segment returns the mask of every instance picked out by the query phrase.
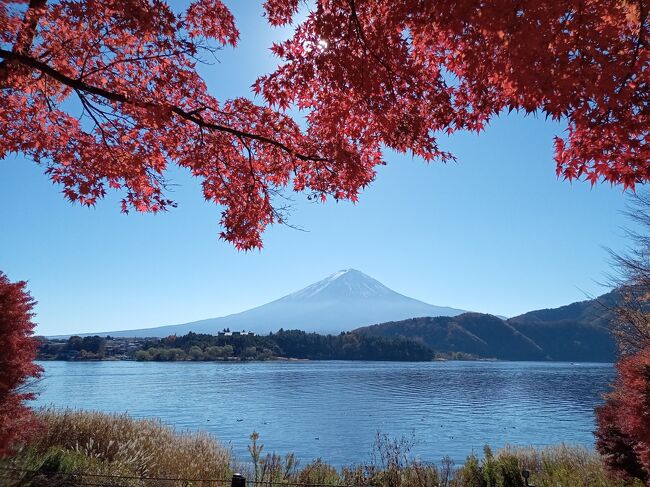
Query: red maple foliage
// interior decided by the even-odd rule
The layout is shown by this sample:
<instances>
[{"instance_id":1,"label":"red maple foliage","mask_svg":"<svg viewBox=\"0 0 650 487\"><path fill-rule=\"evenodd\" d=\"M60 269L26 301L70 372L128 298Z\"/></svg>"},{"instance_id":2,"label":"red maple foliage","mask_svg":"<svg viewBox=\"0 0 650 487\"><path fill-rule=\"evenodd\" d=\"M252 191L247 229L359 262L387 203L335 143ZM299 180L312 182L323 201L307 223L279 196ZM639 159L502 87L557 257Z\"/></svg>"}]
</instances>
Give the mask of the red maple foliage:
<instances>
[{"instance_id":1,"label":"red maple foliage","mask_svg":"<svg viewBox=\"0 0 650 487\"><path fill-rule=\"evenodd\" d=\"M37 350L37 342L32 336L34 327L32 310L35 302L25 288L27 284L23 281L13 283L0 271L0 456L10 453L13 442L25 439L35 425L29 409L24 405L24 401L33 399L34 395L23 390L29 380L40 376L41 368L33 363Z\"/></svg>"},{"instance_id":2,"label":"red maple foliage","mask_svg":"<svg viewBox=\"0 0 650 487\"><path fill-rule=\"evenodd\" d=\"M597 409L597 429L595 433L597 440L597 449L604 456L606 464L611 471L622 476L641 479L645 483L650 482L650 348L646 348L635 354L621 358L617 364L618 372L613 391L607 397L606 403Z\"/></svg>"},{"instance_id":3,"label":"red maple foliage","mask_svg":"<svg viewBox=\"0 0 650 487\"><path fill-rule=\"evenodd\" d=\"M274 198L288 186L317 198L357 199L359 190L372 181L386 147L430 159L449 160L453 156L439 147L437 136L461 130L482 131L491 118L508 109L535 112L568 123L567 135L556 139L557 174L569 179L604 180L630 187L650 180L648 137L650 112L648 7L645 0L459 0L451 2L423 2L419 0L318 0L291 39L271 47L283 62L275 72L259 78L253 87L266 101L258 105L247 99L219 100L209 93L195 68L202 57L225 45L235 46L239 35L232 14L220 0L192 0L183 12L175 11L163 0L0 0L0 158L17 151L44 165L52 180L62 185L66 198L91 206L111 187L124 191L122 210L159 211L173 204L165 195L165 171L171 163L187 168L201 180L205 197L223 207L221 236L243 250L260 246L263 228L284 218ZM264 4L270 25L290 23L299 8L299 0L267 0ZM283 111L292 105L307 111L304 130Z\"/></svg>"}]
</instances>

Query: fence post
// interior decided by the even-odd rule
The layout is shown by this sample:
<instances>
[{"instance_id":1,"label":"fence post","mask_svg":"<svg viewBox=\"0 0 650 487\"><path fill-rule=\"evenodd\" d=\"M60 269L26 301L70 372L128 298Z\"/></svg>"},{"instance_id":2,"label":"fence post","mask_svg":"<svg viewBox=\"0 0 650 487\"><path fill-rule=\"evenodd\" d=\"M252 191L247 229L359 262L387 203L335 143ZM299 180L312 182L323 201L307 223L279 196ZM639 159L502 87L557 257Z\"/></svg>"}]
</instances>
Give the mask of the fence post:
<instances>
[{"instance_id":1,"label":"fence post","mask_svg":"<svg viewBox=\"0 0 650 487\"><path fill-rule=\"evenodd\" d=\"M231 487L246 487L246 478L242 475L238 473L235 473L232 478L231 485Z\"/></svg>"},{"instance_id":2,"label":"fence post","mask_svg":"<svg viewBox=\"0 0 650 487\"><path fill-rule=\"evenodd\" d=\"M528 480L530 476L530 472L526 469L522 470L522 475L524 479L525 482L524 487L535 487L534 485L530 484L529 484Z\"/></svg>"}]
</instances>

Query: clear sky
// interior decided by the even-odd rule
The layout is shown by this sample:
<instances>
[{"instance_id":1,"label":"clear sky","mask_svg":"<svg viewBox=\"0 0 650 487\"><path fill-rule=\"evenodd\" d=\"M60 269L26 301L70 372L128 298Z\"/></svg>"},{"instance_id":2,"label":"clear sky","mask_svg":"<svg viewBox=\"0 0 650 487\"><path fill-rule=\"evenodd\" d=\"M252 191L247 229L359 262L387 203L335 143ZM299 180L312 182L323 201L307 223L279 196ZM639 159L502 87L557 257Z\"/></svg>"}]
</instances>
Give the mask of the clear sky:
<instances>
[{"instance_id":1,"label":"clear sky","mask_svg":"<svg viewBox=\"0 0 650 487\"><path fill-rule=\"evenodd\" d=\"M202 201L199 183L177 168L170 172L178 208L162 215L120 214L118 195L111 195L92 210L68 204L38 166L20 156L0 160L0 268L13 280L27 280L37 304L38 333L47 335L147 327L191 321L245 310L301 288L342 268L355 267L401 293L434 304L511 316L534 309L560 306L607 290L597 283L605 280L610 267L604 246L620 250L625 244L621 227L628 224L620 213L626 199L622 189L557 180L552 153L553 135L562 133L563 127L540 118L511 115L496 119L483 135L460 134L441 142L459 158L457 163L442 165L388 152L388 165L380 169L375 182L362 194L359 203L311 203L297 193L290 223L305 228L304 232L280 225L265 234L265 249L242 254L218 239L219 208ZM271 41L287 35L287 30L268 28L256 2L231 2L242 35L239 48L220 52L220 63L201 68L214 94L224 98L247 94L256 76L272 70L277 62L268 51Z\"/></svg>"}]
</instances>

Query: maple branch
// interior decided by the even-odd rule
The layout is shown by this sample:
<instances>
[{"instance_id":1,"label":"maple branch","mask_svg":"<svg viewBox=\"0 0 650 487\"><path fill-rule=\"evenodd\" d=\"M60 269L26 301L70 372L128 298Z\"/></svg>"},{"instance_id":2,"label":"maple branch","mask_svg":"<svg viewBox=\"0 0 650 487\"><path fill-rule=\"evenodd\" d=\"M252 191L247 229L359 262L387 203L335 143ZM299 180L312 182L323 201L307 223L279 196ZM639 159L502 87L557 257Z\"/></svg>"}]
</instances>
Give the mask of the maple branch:
<instances>
[{"instance_id":1,"label":"maple branch","mask_svg":"<svg viewBox=\"0 0 650 487\"><path fill-rule=\"evenodd\" d=\"M89 61L92 54L97 47L101 50L100 44L105 43L105 39L111 32L113 27L107 27L109 28L104 28L102 33L99 37L87 51L83 61L79 76L80 80L84 78L84 73L86 69L88 61Z\"/></svg>"},{"instance_id":2,"label":"maple branch","mask_svg":"<svg viewBox=\"0 0 650 487\"><path fill-rule=\"evenodd\" d=\"M30 0L30 1L23 20L23 28L18 32L16 40L12 50L17 53L28 53L36 35L36 31L43 7L46 5L47 0ZM8 74L8 62L5 58L0 64L0 80L4 81Z\"/></svg>"},{"instance_id":3,"label":"maple branch","mask_svg":"<svg viewBox=\"0 0 650 487\"><path fill-rule=\"evenodd\" d=\"M111 155L113 155L112 147L110 145L107 140L106 134L100 122L95 116L93 112L93 107L83 94L77 90L75 91L81 102L83 107L95 123L95 127L99 130L102 138L103 143L108 150Z\"/></svg>"},{"instance_id":4,"label":"maple branch","mask_svg":"<svg viewBox=\"0 0 650 487\"><path fill-rule=\"evenodd\" d=\"M164 59L172 57L178 57L182 54L188 54L190 51L188 47L188 50L184 51L179 50L157 55L144 56L131 58L117 59L103 66L98 67L81 75L81 79L90 77L94 74L106 71L115 66L121 64L132 63L160 59Z\"/></svg>"},{"instance_id":5,"label":"maple branch","mask_svg":"<svg viewBox=\"0 0 650 487\"><path fill-rule=\"evenodd\" d=\"M322 162L329 162L329 159L311 155L305 155L297 152L287 145L274 139L261 135L247 132L230 127L206 121L192 113L177 106L147 101L141 101L135 100L126 95L90 85L79 79L72 78L58 71L47 64L27 55L17 52L0 49L0 56L7 60L15 61L23 65L34 69L48 76L73 89L96 95L105 99L115 102L127 104L144 108L152 108L168 110L183 119L202 127L261 142L274 146L303 161Z\"/></svg>"},{"instance_id":6,"label":"maple branch","mask_svg":"<svg viewBox=\"0 0 650 487\"><path fill-rule=\"evenodd\" d=\"M370 47L360 22L356 8L355 0L349 0L349 4L352 18L357 36L364 49L384 68L388 75L388 83L391 94L394 99L397 98L392 78L402 78L398 76L387 62L386 62L377 54ZM410 85L410 79L405 81Z\"/></svg>"},{"instance_id":7,"label":"maple branch","mask_svg":"<svg viewBox=\"0 0 650 487\"><path fill-rule=\"evenodd\" d=\"M648 13L645 7L645 0L639 0L639 16L640 24L636 43L635 44L629 69L619 87L617 91L617 95L621 93L633 75L638 61L640 49L644 47L645 42L644 37L645 30Z\"/></svg>"},{"instance_id":8,"label":"maple branch","mask_svg":"<svg viewBox=\"0 0 650 487\"><path fill-rule=\"evenodd\" d=\"M26 53L31 49L31 46L36 35L36 31L40 17L47 2L47 0L30 0L23 22L24 26L22 30L18 33L14 49L15 52Z\"/></svg>"},{"instance_id":9,"label":"maple branch","mask_svg":"<svg viewBox=\"0 0 650 487\"><path fill-rule=\"evenodd\" d=\"M357 35L359 39L365 48L368 53L378 61L391 76L393 74L392 70L369 46L366 38L362 28L357 14L355 0L349 0L349 3L351 11L352 19L355 25L355 30L357 31Z\"/></svg>"}]
</instances>

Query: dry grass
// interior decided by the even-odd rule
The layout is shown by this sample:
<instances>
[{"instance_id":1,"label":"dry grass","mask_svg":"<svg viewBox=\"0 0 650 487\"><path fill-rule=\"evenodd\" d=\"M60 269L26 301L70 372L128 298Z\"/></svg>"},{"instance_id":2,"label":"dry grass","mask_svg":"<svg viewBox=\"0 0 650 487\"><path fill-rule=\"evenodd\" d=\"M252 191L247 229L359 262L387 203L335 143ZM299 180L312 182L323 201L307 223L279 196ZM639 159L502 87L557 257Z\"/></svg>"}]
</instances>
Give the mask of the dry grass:
<instances>
[{"instance_id":1,"label":"dry grass","mask_svg":"<svg viewBox=\"0 0 650 487\"><path fill-rule=\"evenodd\" d=\"M486 447L483 457L471 456L461 465L454 465L448 458L439 464L425 464L413 459L410 453L413 443L407 439L393 440L383 434L377 436L372 462L368 465L337 469L318 459L300 469L292 454L283 457L273 453L262 456L263 446L257 442L258 436L254 433L250 450L252 461L248 465L236 464L230 450L225 448L213 437L205 433L178 432L156 420L138 420L122 415L69 410L62 411L44 410L38 413L43 426L30 444L22 448L14 458L3 461L0 465L36 471L37 475L23 476L12 481L0 479L0 485L14 487L68 487L93 484L130 487L166 487L208 485L200 482L142 480L142 478L229 479L236 467L250 479L271 483L370 485L380 487L523 487L521 469L527 469L531 472L530 484L539 487L642 487L641 483L627 482L608 477L600 458L595 452L582 447L558 446L541 449L508 447L494 454ZM127 480L92 477L98 475L134 477Z\"/></svg>"},{"instance_id":2,"label":"dry grass","mask_svg":"<svg viewBox=\"0 0 650 487\"><path fill-rule=\"evenodd\" d=\"M508 447L498 453L497 457L511 456L516 459L520 467L528 469L531 473L530 483L538 487L618 487L635 486L644 487L641 482L628 482L614 479L607 473L599 455L592 450L579 446L558 445L541 449L513 447Z\"/></svg>"},{"instance_id":3,"label":"dry grass","mask_svg":"<svg viewBox=\"0 0 650 487\"><path fill-rule=\"evenodd\" d=\"M233 457L230 450L222 446L215 438L204 432L180 432L155 420L140 420L123 415L71 410L60 411L44 410L37 413L43 428L29 445L23 448L13 460L13 465L33 470L50 469L67 472L83 472L87 474L104 474L143 477L205 479L228 479L232 474ZM169 482L159 485L171 486ZM155 486L151 481L146 486Z\"/></svg>"}]
</instances>

